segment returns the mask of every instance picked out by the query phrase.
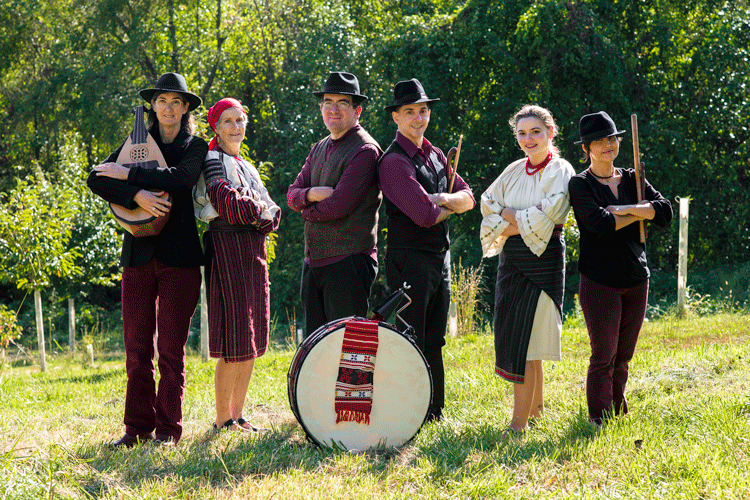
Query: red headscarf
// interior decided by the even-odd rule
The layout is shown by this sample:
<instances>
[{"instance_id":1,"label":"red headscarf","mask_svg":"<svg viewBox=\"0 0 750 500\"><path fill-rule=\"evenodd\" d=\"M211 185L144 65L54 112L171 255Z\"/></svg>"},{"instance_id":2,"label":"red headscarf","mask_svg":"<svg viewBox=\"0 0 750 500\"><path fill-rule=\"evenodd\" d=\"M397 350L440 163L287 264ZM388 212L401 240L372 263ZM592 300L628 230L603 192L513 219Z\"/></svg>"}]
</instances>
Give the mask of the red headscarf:
<instances>
[{"instance_id":1,"label":"red headscarf","mask_svg":"<svg viewBox=\"0 0 750 500\"><path fill-rule=\"evenodd\" d=\"M207 119L212 130L216 133L215 126L223 112L228 109L233 108L237 108L244 112L243 106L238 100L231 98L224 98L216 102L210 109L209 108ZM209 150L215 150L218 146L218 141L216 136L209 142Z\"/></svg>"}]
</instances>

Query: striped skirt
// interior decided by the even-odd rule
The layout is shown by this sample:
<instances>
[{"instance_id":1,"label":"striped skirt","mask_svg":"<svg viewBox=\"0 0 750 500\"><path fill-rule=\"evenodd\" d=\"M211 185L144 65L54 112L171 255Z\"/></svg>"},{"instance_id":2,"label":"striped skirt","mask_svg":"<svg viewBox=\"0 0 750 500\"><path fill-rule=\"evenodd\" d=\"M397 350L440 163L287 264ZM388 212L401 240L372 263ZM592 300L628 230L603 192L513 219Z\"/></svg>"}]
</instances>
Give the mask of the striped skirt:
<instances>
[{"instance_id":1,"label":"striped skirt","mask_svg":"<svg viewBox=\"0 0 750 500\"><path fill-rule=\"evenodd\" d=\"M211 357L222 358L228 362L239 362L259 357L266 352L269 340L270 318L269 283L265 235L251 228L232 229L238 226L230 226L217 230L212 229L204 234L204 240L208 262L206 266L207 288L209 295L209 348Z\"/></svg>"},{"instance_id":2,"label":"striped skirt","mask_svg":"<svg viewBox=\"0 0 750 500\"><path fill-rule=\"evenodd\" d=\"M518 235L509 237L505 243L499 261L496 287L494 323L496 361L495 370L497 374L509 381L523 384L528 349L538 303L542 290L548 295L561 313L564 285L565 259L565 246L560 230L555 230L545 252L539 257L532 253Z\"/></svg>"}]
</instances>

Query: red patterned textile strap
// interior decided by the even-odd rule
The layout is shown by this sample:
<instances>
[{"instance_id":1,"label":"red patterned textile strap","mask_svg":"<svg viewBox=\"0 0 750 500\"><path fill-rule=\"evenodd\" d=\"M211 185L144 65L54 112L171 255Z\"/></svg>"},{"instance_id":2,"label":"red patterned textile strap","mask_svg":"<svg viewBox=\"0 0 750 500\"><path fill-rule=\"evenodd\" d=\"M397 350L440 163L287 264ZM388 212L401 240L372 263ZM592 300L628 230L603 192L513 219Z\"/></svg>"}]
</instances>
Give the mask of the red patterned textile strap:
<instances>
[{"instance_id":1,"label":"red patterned textile strap","mask_svg":"<svg viewBox=\"0 0 750 500\"><path fill-rule=\"evenodd\" d=\"M335 390L335 401L336 423L343 422L355 422L369 425L372 406L373 377L378 346L378 322L365 320L349 320L346 325L342 345L339 369Z\"/></svg>"}]
</instances>

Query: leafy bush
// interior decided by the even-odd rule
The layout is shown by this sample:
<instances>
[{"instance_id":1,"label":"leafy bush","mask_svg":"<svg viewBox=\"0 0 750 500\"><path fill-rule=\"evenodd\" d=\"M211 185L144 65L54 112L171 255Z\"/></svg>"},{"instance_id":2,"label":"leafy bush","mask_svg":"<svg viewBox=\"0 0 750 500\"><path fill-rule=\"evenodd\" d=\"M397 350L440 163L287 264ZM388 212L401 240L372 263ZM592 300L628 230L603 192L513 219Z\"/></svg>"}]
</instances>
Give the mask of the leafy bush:
<instances>
[{"instance_id":1,"label":"leafy bush","mask_svg":"<svg viewBox=\"0 0 750 500\"><path fill-rule=\"evenodd\" d=\"M0 349L5 350L9 345L9 343L20 336L22 332L22 326L18 323L16 314L4 305L0 304Z\"/></svg>"}]
</instances>

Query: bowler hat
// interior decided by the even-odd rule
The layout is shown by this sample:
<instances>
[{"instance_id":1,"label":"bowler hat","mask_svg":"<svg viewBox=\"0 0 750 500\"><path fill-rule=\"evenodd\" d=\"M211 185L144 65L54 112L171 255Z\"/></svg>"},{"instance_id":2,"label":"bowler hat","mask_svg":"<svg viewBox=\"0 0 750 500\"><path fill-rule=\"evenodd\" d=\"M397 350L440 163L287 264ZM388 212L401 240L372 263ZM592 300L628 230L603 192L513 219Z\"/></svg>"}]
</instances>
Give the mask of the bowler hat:
<instances>
[{"instance_id":1,"label":"bowler hat","mask_svg":"<svg viewBox=\"0 0 750 500\"><path fill-rule=\"evenodd\" d=\"M612 118L605 111L601 111L596 113L584 115L579 122L579 130L580 140L573 144L579 144L588 143L598 139L611 136L625 134L625 130L618 131Z\"/></svg>"},{"instance_id":2,"label":"bowler hat","mask_svg":"<svg viewBox=\"0 0 750 500\"><path fill-rule=\"evenodd\" d=\"M150 102L156 93L171 92L179 93L185 96L188 101L189 105L188 111L192 111L201 105L202 101L200 97L188 91L184 77L178 73L168 72L160 76L153 88L142 89L139 94L145 101Z\"/></svg>"},{"instance_id":3,"label":"bowler hat","mask_svg":"<svg viewBox=\"0 0 750 500\"><path fill-rule=\"evenodd\" d=\"M414 77L413 79L398 82L394 88L394 102L384 108L387 111L394 111L399 107L403 105L419 103L427 103L439 101L439 98L429 98L426 94L420 81Z\"/></svg>"},{"instance_id":4,"label":"bowler hat","mask_svg":"<svg viewBox=\"0 0 750 500\"><path fill-rule=\"evenodd\" d=\"M312 92L316 97L321 98L325 94L333 94L350 95L357 98L361 101L368 100L367 96L360 94L360 88L358 80L356 76L350 73L342 72L331 72L325 82L322 90Z\"/></svg>"}]
</instances>

